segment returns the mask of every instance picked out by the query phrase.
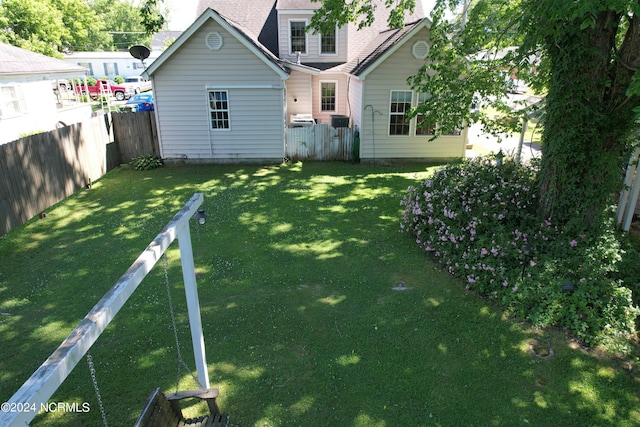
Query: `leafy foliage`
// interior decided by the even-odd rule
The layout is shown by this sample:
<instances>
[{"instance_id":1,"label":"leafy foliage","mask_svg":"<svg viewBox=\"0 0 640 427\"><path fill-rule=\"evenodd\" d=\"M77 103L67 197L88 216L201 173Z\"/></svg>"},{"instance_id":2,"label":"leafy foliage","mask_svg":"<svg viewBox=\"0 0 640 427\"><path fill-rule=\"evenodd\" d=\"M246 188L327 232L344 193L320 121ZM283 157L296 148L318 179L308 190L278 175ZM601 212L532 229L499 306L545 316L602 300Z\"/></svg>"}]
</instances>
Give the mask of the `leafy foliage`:
<instances>
[{"instance_id":1,"label":"leafy foliage","mask_svg":"<svg viewBox=\"0 0 640 427\"><path fill-rule=\"evenodd\" d=\"M0 41L5 42L32 51L55 57L61 57L63 53L73 51L112 50L127 48L133 44L146 44L151 40L144 32L141 22L140 8L125 0L97 0L89 2L82 0L5 0L0 3L0 26L3 30L0 34Z\"/></svg>"},{"instance_id":2,"label":"leafy foliage","mask_svg":"<svg viewBox=\"0 0 640 427\"><path fill-rule=\"evenodd\" d=\"M145 30L147 35L154 34L160 30L165 23L165 19L158 6L158 3L162 3L162 0L143 0L140 11L141 17L141 23Z\"/></svg>"},{"instance_id":3,"label":"leafy foliage","mask_svg":"<svg viewBox=\"0 0 640 427\"><path fill-rule=\"evenodd\" d=\"M560 325L571 329L575 335L588 344L615 343L618 349L626 349L626 339L635 334L635 319L640 313L633 303L630 287L637 287L637 278L622 277L620 268L622 264L621 243L612 231L613 227L610 223L603 225L599 232L588 235L581 234L576 224L558 225L550 217L541 222L537 214L536 167L518 167L509 161L500 166L490 158L479 158L444 167L416 187L411 187L401 203L405 207L401 223L402 230L414 236L418 245L431 254L452 274L463 279L467 288L494 299L515 314L542 326ZM638 263L637 253L631 253L632 262Z\"/></svg>"},{"instance_id":4,"label":"leafy foliage","mask_svg":"<svg viewBox=\"0 0 640 427\"><path fill-rule=\"evenodd\" d=\"M425 102L411 111L410 115L421 114L440 124L439 132L448 132L466 123L481 122L488 131L499 134L517 129L526 110L507 104L505 79L511 76L527 81L537 93L546 97L541 170L538 183L539 210L542 217L553 216L558 223L565 223L578 216L584 228L598 227L621 184L619 167L629 150L628 138L637 126L635 121L640 111L640 93L638 86L640 59L640 8L635 0L588 0L576 2L548 0L437 0L431 16L430 53L423 67L408 79L408 85L416 91L431 94ZM325 0L310 25L315 29L330 28L331 23L367 25L373 18L374 0L361 0L347 4L339 0ZM401 16L411 6L409 2L385 2L393 11L392 16ZM470 105L488 106L502 114L496 117L469 110Z\"/></svg>"},{"instance_id":5,"label":"leafy foliage","mask_svg":"<svg viewBox=\"0 0 640 427\"><path fill-rule=\"evenodd\" d=\"M159 158L154 155L139 155L131 160L130 165L136 170L145 171L154 169L159 167L163 165L162 159Z\"/></svg>"}]
</instances>

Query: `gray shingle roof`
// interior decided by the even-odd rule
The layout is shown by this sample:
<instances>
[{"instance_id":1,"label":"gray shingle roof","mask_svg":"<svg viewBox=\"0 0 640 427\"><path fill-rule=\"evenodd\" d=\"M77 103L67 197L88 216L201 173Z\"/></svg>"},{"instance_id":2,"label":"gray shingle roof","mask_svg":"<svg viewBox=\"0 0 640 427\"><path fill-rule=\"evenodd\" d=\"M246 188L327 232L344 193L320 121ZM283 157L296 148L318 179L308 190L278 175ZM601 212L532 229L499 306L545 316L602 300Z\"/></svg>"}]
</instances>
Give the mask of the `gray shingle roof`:
<instances>
[{"instance_id":1,"label":"gray shingle roof","mask_svg":"<svg viewBox=\"0 0 640 427\"><path fill-rule=\"evenodd\" d=\"M259 42L276 56L279 56L278 43L277 9L293 9L304 10L317 9L321 3L313 3L309 0L199 0L196 16L200 15L208 8L213 9L228 20L234 21L250 32ZM377 6L375 12L375 20L372 26L357 30L355 25L350 25L349 42L349 58L362 58L367 49L370 49L372 39L378 39L381 33L388 29L387 22L389 11L384 4L384 0L373 0ZM414 13L406 16L406 22L414 22L424 17L424 12L420 1L417 1Z\"/></svg>"},{"instance_id":2,"label":"gray shingle roof","mask_svg":"<svg viewBox=\"0 0 640 427\"><path fill-rule=\"evenodd\" d=\"M8 44L0 43L0 72L0 76L21 75L72 74L83 75L87 70L83 67L71 64L62 60L50 57L13 46Z\"/></svg>"},{"instance_id":3,"label":"gray shingle roof","mask_svg":"<svg viewBox=\"0 0 640 427\"><path fill-rule=\"evenodd\" d=\"M229 21L233 21L243 27L244 30L254 37L265 47L275 55L279 57L278 48L278 32L277 21L276 0L199 0L198 6L196 12L196 16L200 16L208 8L215 10L222 16Z\"/></svg>"},{"instance_id":4,"label":"gray shingle roof","mask_svg":"<svg viewBox=\"0 0 640 427\"><path fill-rule=\"evenodd\" d=\"M368 46L361 51L361 55L353 59L348 63L344 65L343 70L352 74L357 75L361 73L371 65L390 48L407 34L425 20L421 20L412 23L406 24L404 28L400 29L391 29L380 33L370 42Z\"/></svg>"}]
</instances>

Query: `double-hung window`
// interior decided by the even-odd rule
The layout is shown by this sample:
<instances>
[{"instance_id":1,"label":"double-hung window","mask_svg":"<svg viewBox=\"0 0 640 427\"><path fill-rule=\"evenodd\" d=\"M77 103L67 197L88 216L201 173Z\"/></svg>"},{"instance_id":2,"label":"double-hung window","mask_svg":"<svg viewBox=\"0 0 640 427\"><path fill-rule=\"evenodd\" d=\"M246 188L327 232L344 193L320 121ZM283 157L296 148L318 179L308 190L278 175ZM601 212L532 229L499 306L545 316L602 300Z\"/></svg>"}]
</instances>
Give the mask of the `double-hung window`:
<instances>
[{"instance_id":1,"label":"double-hung window","mask_svg":"<svg viewBox=\"0 0 640 427\"><path fill-rule=\"evenodd\" d=\"M433 136L435 132L435 123L423 114L416 114L416 127L415 132L416 136ZM429 95L425 93L419 93L417 98L417 105L424 103L429 97Z\"/></svg>"},{"instance_id":2,"label":"double-hung window","mask_svg":"<svg viewBox=\"0 0 640 427\"><path fill-rule=\"evenodd\" d=\"M412 91L400 90L391 91L390 104L389 135L409 135L410 122L406 116L406 112L411 108L412 98Z\"/></svg>"},{"instance_id":3,"label":"double-hung window","mask_svg":"<svg viewBox=\"0 0 640 427\"><path fill-rule=\"evenodd\" d=\"M24 98L22 92L21 87L17 85L11 85L7 86L0 86L0 118L14 117L26 113L26 107Z\"/></svg>"},{"instance_id":4,"label":"double-hung window","mask_svg":"<svg viewBox=\"0 0 640 427\"><path fill-rule=\"evenodd\" d=\"M302 54L307 54L307 44L306 21L299 21L293 20L289 22L290 28L290 53L295 55L298 51Z\"/></svg>"},{"instance_id":5,"label":"double-hung window","mask_svg":"<svg viewBox=\"0 0 640 427\"><path fill-rule=\"evenodd\" d=\"M229 101L228 92L225 90L209 90L208 94L209 96L209 105L211 124L211 130L230 129L229 106Z\"/></svg>"},{"instance_id":6,"label":"double-hung window","mask_svg":"<svg viewBox=\"0 0 640 427\"><path fill-rule=\"evenodd\" d=\"M118 69L118 64L114 62L113 63L109 63L105 62L106 63L103 63L105 75L111 77L115 76L119 74Z\"/></svg>"},{"instance_id":7,"label":"double-hung window","mask_svg":"<svg viewBox=\"0 0 640 427\"><path fill-rule=\"evenodd\" d=\"M337 83L335 82L324 81L320 83L321 97L320 96L321 104L321 111L336 111L336 95Z\"/></svg>"},{"instance_id":8,"label":"double-hung window","mask_svg":"<svg viewBox=\"0 0 640 427\"><path fill-rule=\"evenodd\" d=\"M320 54L337 54L337 48L336 33L335 29L329 33L323 34L320 37Z\"/></svg>"}]
</instances>

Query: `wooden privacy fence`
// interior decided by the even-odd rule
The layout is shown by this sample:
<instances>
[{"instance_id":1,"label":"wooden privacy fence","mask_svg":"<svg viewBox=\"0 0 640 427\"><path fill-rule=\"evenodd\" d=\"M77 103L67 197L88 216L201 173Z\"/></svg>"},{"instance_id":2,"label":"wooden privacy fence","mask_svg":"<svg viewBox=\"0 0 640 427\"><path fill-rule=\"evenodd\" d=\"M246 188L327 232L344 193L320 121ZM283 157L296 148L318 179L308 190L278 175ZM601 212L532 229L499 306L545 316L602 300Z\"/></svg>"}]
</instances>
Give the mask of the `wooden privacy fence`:
<instances>
[{"instance_id":1,"label":"wooden privacy fence","mask_svg":"<svg viewBox=\"0 0 640 427\"><path fill-rule=\"evenodd\" d=\"M107 114L92 118L86 121L48 132L26 137L0 146L0 236L4 235L50 207L101 177L108 171L138 155L157 154L158 150L155 138L155 122L152 113L121 113Z\"/></svg>"},{"instance_id":2,"label":"wooden privacy fence","mask_svg":"<svg viewBox=\"0 0 640 427\"><path fill-rule=\"evenodd\" d=\"M285 138L285 157L291 160L332 160L353 161L357 160L358 153L353 153L354 143L354 139L356 130L352 128L335 128L326 124L319 124L309 127L287 128Z\"/></svg>"},{"instance_id":3,"label":"wooden privacy fence","mask_svg":"<svg viewBox=\"0 0 640 427\"><path fill-rule=\"evenodd\" d=\"M152 154L159 157L159 151L156 124L153 112L128 112L124 113L112 113L115 143L116 142L118 148L121 163L128 163L137 156L141 155Z\"/></svg>"}]
</instances>

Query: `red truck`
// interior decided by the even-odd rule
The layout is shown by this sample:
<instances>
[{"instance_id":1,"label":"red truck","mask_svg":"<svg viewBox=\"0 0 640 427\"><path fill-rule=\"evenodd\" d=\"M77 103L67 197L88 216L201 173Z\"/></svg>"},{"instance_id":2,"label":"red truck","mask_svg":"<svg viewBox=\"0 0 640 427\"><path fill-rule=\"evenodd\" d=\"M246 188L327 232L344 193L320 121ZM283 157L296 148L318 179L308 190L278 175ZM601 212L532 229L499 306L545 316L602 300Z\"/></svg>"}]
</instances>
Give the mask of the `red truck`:
<instances>
[{"instance_id":1,"label":"red truck","mask_svg":"<svg viewBox=\"0 0 640 427\"><path fill-rule=\"evenodd\" d=\"M95 86L79 86L75 89L82 94L88 94L92 99L96 99L100 96L102 92L110 93L116 100L121 101L130 97L133 93L129 88L118 85L110 80L97 80Z\"/></svg>"}]
</instances>

